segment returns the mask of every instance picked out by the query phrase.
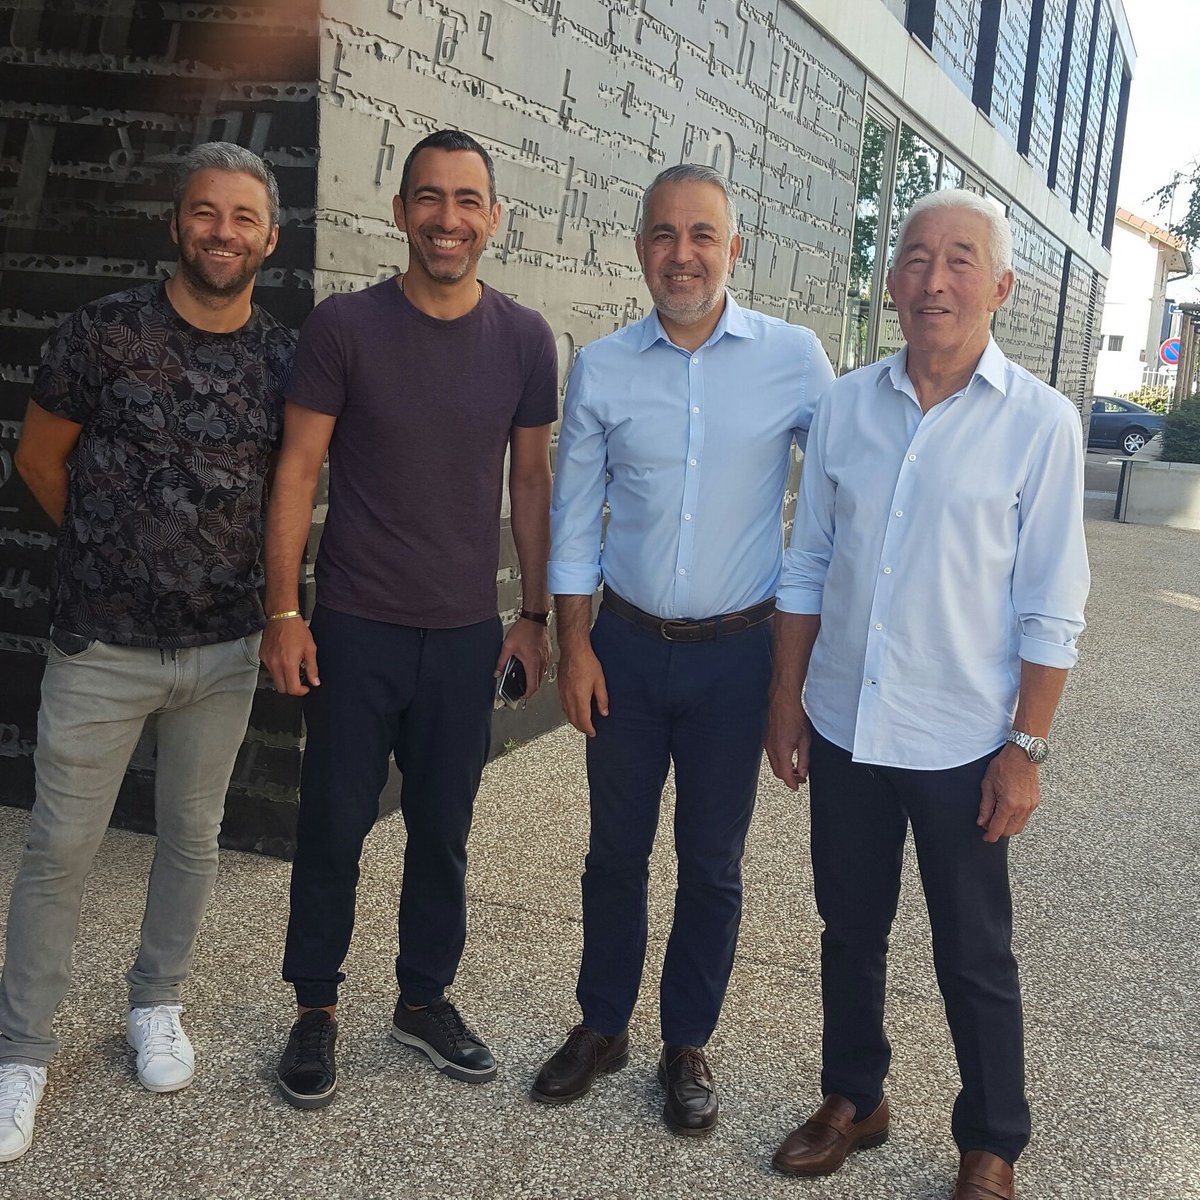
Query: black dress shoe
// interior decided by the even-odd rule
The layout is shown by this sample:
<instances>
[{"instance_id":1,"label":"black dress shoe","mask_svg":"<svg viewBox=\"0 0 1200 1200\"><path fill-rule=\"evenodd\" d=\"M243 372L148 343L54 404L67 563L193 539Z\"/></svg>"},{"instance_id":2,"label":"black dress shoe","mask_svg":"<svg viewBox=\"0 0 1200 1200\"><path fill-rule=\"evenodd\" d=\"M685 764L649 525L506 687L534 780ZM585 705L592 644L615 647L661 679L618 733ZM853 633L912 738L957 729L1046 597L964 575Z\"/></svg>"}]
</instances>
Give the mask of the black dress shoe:
<instances>
[{"instance_id":1,"label":"black dress shoe","mask_svg":"<svg viewBox=\"0 0 1200 1200\"><path fill-rule=\"evenodd\" d=\"M676 1132L689 1136L702 1136L711 1132L718 1122L719 1104L715 1083L702 1049L688 1046L664 1046L658 1067L658 1080L666 1089L664 1120Z\"/></svg>"},{"instance_id":2,"label":"black dress shoe","mask_svg":"<svg viewBox=\"0 0 1200 1200\"><path fill-rule=\"evenodd\" d=\"M491 1080L496 1074L496 1064L488 1047L466 1024L454 1005L443 997L420 1009L409 1009L401 999L396 1004L391 1035L394 1039L424 1052L441 1072L456 1080L479 1083Z\"/></svg>"},{"instance_id":3,"label":"black dress shoe","mask_svg":"<svg viewBox=\"0 0 1200 1200\"><path fill-rule=\"evenodd\" d=\"M311 1109L323 1107L333 1100L337 1086L335 1050L338 1023L323 1009L314 1009L305 1013L294 1023L277 1071L277 1083L282 1097L296 1108Z\"/></svg>"},{"instance_id":4,"label":"black dress shoe","mask_svg":"<svg viewBox=\"0 0 1200 1200\"><path fill-rule=\"evenodd\" d=\"M569 1032L566 1043L542 1066L531 1089L532 1099L543 1103L566 1104L586 1094L598 1075L618 1071L628 1063L628 1030L609 1037L604 1036L582 1025L578 1025Z\"/></svg>"}]
</instances>

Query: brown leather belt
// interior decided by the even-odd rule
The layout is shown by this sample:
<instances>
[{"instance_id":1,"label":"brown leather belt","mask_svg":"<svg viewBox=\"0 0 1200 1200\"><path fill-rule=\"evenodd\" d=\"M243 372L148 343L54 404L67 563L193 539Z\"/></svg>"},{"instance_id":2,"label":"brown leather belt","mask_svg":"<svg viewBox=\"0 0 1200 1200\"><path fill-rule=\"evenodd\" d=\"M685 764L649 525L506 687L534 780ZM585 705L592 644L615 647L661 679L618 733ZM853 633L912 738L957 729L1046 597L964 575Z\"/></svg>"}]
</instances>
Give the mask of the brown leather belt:
<instances>
[{"instance_id":1,"label":"brown leather belt","mask_svg":"<svg viewBox=\"0 0 1200 1200\"><path fill-rule=\"evenodd\" d=\"M775 610L775 599L771 598L751 607L738 611L699 620L663 619L641 610L606 587L602 599L601 608L610 610L614 615L639 628L655 634L670 642L700 642L728 634L743 632L768 620Z\"/></svg>"}]
</instances>

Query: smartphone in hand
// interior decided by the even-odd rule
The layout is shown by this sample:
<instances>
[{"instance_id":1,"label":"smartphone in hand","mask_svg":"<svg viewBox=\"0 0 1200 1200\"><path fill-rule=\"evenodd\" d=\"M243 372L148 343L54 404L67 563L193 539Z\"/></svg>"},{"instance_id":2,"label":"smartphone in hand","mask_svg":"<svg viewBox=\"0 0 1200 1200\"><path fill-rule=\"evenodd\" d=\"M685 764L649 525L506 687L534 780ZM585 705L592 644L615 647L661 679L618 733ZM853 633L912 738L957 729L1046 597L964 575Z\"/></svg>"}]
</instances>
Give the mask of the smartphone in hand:
<instances>
[{"instance_id":1,"label":"smartphone in hand","mask_svg":"<svg viewBox=\"0 0 1200 1200\"><path fill-rule=\"evenodd\" d=\"M502 702L514 710L523 699L527 686L526 672L520 659L512 655L508 660L497 682L496 697L497 706Z\"/></svg>"}]
</instances>

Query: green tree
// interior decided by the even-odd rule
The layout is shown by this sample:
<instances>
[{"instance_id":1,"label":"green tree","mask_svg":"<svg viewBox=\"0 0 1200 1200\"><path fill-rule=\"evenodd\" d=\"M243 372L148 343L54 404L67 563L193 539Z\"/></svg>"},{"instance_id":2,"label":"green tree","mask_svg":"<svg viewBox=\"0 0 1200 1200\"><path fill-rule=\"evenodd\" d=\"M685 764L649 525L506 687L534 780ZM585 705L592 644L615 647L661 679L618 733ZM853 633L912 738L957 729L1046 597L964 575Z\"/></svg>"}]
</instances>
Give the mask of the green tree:
<instances>
[{"instance_id":1,"label":"green tree","mask_svg":"<svg viewBox=\"0 0 1200 1200\"><path fill-rule=\"evenodd\" d=\"M1177 220L1171 220L1168 229L1191 250L1200 245L1200 157L1191 162L1185 170L1175 172L1170 182L1157 189L1147 198L1147 202L1156 201L1159 213L1165 209L1173 211L1173 205L1179 197L1181 187L1187 194L1187 203L1183 215Z\"/></svg>"}]
</instances>

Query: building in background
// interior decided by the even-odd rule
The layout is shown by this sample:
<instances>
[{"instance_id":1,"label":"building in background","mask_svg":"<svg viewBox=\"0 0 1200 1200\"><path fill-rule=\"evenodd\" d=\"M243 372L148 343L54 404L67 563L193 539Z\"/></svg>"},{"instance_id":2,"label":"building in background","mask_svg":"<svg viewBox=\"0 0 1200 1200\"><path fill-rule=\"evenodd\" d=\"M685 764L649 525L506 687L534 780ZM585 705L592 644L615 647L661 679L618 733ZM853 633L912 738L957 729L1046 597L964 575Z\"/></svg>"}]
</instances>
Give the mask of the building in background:
<instances>
[{"instance_id":1,"label":"building in background","mask_svg":"<svg viewBox=\"0 0 1200 1200\"><path fill-rule=\"evenodd\" d=\"M1177 333L1178 321L1172 321L1168 284L1191 274L1192 262L1186 247L1177 237L1153 223L1117 207L1111 249L1111 271L1106 288L1094 386L1096 395L1123 396L1145 387L1171 389L1176 369L1161 362L1159 351L1164 341Z\"/></svg>"},{"instance_id":2,"label":"building in background","mask_svg":"<svg viewBox=\"0 0 1200 1200\"><path fill-rule=\"evenodd\" d=\"M0 696L0 801L28 805L53 535L10 467L40 343L73 307L122 285L163 274L174 259L165 229L171 167L193 143L217 137L243 142L276 165L284 192L283 234L257 298L293 324L327 293L364 286L396 271L406 255L389 207L407 149L431 129L452 124L475 134L495 157L504 217L480 272L490 284L543 311L557 335L563 380L576 348L641 316L647 303L633 244L642 189L663 166L688 160L713 165L728 176L739 202L743 248L731 281L739 302L812 326L842 370L873 361L896 344L896 324L882 284L888 249L907 206L930 187L968 186L1004 206L1014 227L1018 287L996 319L995 334L1012 357L1080 403L1095 374L1094 330L1109 269L1116 179L1134 51L1120 0L769 0L320 0L263 0L254 6L0 0L0 202L4 209L0 270ZM225 836L230 843L287 850L302 744L299 710L263 687L230 790ZM147 820L153 765L153 730L138 751L120 803L126 820ZM496 744L539 731L559 719L552 687L523 713L500 713ZM506 534L497 582L500 611L513 616L520 596L514 548Z\"/></svg>"}]
</instances>

